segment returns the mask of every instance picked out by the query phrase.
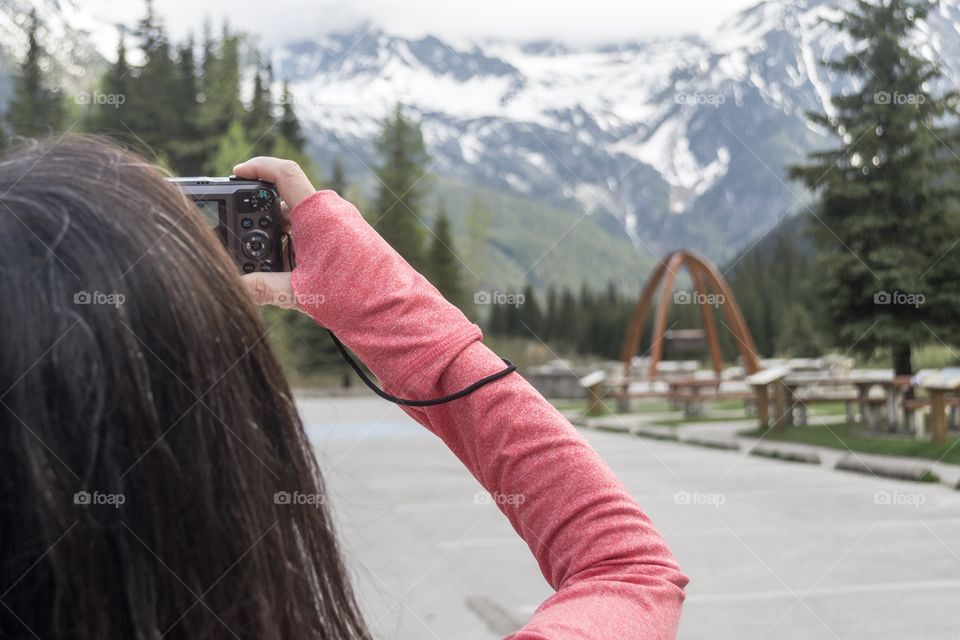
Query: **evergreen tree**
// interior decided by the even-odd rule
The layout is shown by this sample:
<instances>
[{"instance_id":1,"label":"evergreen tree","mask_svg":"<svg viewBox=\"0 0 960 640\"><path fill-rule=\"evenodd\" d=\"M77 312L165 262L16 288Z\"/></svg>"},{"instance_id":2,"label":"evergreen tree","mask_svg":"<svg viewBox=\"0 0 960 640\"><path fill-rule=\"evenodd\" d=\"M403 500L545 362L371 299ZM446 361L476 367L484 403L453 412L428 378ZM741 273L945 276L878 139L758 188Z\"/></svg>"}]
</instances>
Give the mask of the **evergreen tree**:
<instances>
[{"instance_id":1,"label":"evergreen tree","mask_svg":"<svg viewBox=\"0 0 960 640\"><path fill-rule=\"evenodd\" d=\"M284 327L283 336L290 357L291 363L298 373L308 377L325 373L338 375L342 387L352 386L353 372L342 358L329 336L327 330L320 326L310 317L297 311L290 310L284 313L280 326Z\"/></svg>"},{"instance_id":2,"label":"evergreen tree","mask_svg":"<svg viewBox=\"0 0 960 640\"><path fill-rule=\"evenodd\" d=\"M427 166L428 158L419 124L407 118L399 105L385 122L383 131L377 142L377 150L380 156L380 164L376 171L379 182L374 208L377 218L375 226L383 237L408 261L418 270L424 267L423 229L419 213L424 192L422 181Z\"/></svg>"},{"instance_id":3,"label":"evergreen tree","mask_svg":"<svg viewBox=\"0 0 960 640\"><path fill-rule=\"evenodd\" d=\"M275 125L273 114L273 105L269 81L264 78L264 71L258 65L254 72L252 97L245 119L248 137L255 143L250 155L266 155L274 145L274 139L276 135L273 130Z\"/></svg>"},{"instance_id":4,"label":"evergreen tree","mask_svg":"<svg viewBox=\"0 0 960 640\"><path fill-rule=\"evenodd\" d=\"M536 295L531 284L527 283L523 290L523 303L518 306L518 334L543 340L543 318Z\"/></svg>"},{"instance_id":5,"label":"evergreen tree","mask_svg":"<svg viewBox=\"0 0 960 640\"><path fill-rule=\"evenodd\" d=\"M215 151L208 164L211 175L229 175L234 166L248 157L251 144L247 137L244 125L238 119L230 125L225 135L221 137Z\"/></svg>"},{"instance_id":6,"label":"evergreen tree","mask_svg":"<svg viewBox=\"0 0 960 640\"><path fill-rule=\"evenodd\" d=\"M575 313L576 324L573 344L575 345L577 351L582 354L590 353L592 350L592 341L589 323L592 314L595 308L593 294L584 281L581 285Z\"/></svg>"},{"instance_id":7,"label":"evergreen tree","mask_svg":"<svg viewBox=\"0 0 960 640\"><path fill-rule=\"evenodd\" d=\"M63 129L64 107L61 94L50 88L43 70L46 55L39 39L42 26L35 10L30 13L27 31L28 46L26 54L15 79L14 94L7 110L6 117L13 134L26 137L36 137L46 135Z\"/></svg>"},{"instance_id":8,"label":"evergreen tree","mask_svg":"<svg viewBox=\"0 0 960 640\"><path fill-rule=\"evenodd\" d=\"M476 291L479 286L476 274L484 269L490 221L490 212L484 205L481 199L473 196L466 218L468 244L466 249L465 260L471 270L470 277L470 289Z\"/></svg>"},{"instance_id":9,"label":"evergreen tree","mask_svg":"<svg viewBox=\"0 0 960 640\"><path fill-rule=\"evenodd\" d=\"M462 309L466 308L466 298L463 285L459 259L455 252L449 219L446 213L445 205L442 201L435 221L427 261L426 275L448 301Z\"/></svg>"},{"instance_id":10,"label":"evergreen tree","mask_svg":"<svg viewBox=\"0 0 960 640\"><path fill-rule=\"evenodd\" d=\"M855 43L855 51L827 65L831 70L854 77L857 90L832 96L835 114L810 114L812 121L839 134L840 146L809 155L809 164L790 168L790 176L822 191L817 235L822 269L821 292L841 346L866 355L878 349L890 350L896 374L912 373L911 346L933 340L956 342L960 332L956 318L960 313L960 256L950 251L955 238L960 237L958 158L942 143L956 144L957 134L942 124L943 115L954 112L955 94L937 97L926 89L940 74L936 67L909 48L911 34L930 9L930 3L905 0L860 1L835 25ZM917 293L926 297L924 303L915 305Z\"/></svg>"},{"instance_id":11,"label":"evergreen tree","mask_svg":"<svg viewBox=\"0 0 960 640\"><path fill-rule=\"evenodd\" d=\"M202 100L199 112L199 119L204 138L209 146L208 157L212 157L216 151L221 139L236 121L242 123L246 112L240 99L240 85L239 36L233 33L224 25L220 41L214 42L208 33L205 37L201 79L202 93ZM243 151L241 160L249 157L249 147Z\"/></svg>"},{"instance_id":12,"label":"evergreen tree","mask_svg":"<svg viewBox=\"0 0 960 640\"><path fill-rule=\"evenodd\" d=\"M339 157L334 159L332 166L331 178L328 184L328 188L334 191L342 197L346 197L348 186L344 173L342 163Z\"/></svg>"},{"instance_id":13,"label":"evergreen tree","mask_svg":"<svg viewBox=\"0 0 960 640\"><path fill-rule=\"evenodd\" d=\"M176 145L181 127L179 109L180 83L177 66L171 55L171 47L164 28L154 9L152 0L146 0L146 16L140 21L135 32L144 63L132 72L133 76L127 86L127 92L120 124L124 133L131 138L130 142L140 147L141 152L171 161L177 154Z\"/></svg>"},{"instance_id":14,"label":"evergreen tree","mask_svg":"<svg viewBox=\"0 0 960 640\"><path fill-rule=\"evenodd\" d=\"M279 126L280 135L296 148L302 151L306 143L298 117L296 115L294 107L294 98L290 90L287 82L284 82L282 92L282 111Z\"/></svg>"},{"instance_id":15,"label":"evergreen tree","mask_svg":"<svg viewBox=\"0 0 960 640\"><path fill-rule=\"evenodd\" d=\"M176 139L172 143L172 160L178 172L185 175L200 173L205 163L208 146L202 138L203 133L200 122L200 104L198 100L199 93L197 64L195 59L193 38L189 38L185 44L179 48L177 65L178 89L176 99L180 116Z\"/></svg>"},{"instance_id":16,"label":"evergreen tree","mask_svg":"<svg viewBox=\"0 0 960 640\"><path fill-rule=\"evenodd\" d=\"M783 313L782 327L778 333L780 337L777 346L777 351L780 355L788 357L816 357L822 355L823 349L813 323L811 316L804 306L794 303L786 308Z\"/></svg>"},{"instance_id":17,"label":"evergreen tree","mask_svg":"<svg viewBox=\"0 0 960 640\"><path fill-rule=\"evenodd\" d=\"M543 324L542 331L544 341L550 341L555 339L558 335L559 317L559 297L555 285L551 283L547 288L546 297L546 303L543 316Z\"/></svg>"},{"instance_id":18,"label":"evergreen tree","mask_svg":"<svg viewBox=\"0 0 960 640\"><path fill-rule=\"evenodd\" d=\"M487 323L487 330L490 335L507 335L506 316L499 305L490 305L490 312Z\"/></svg>"},{"instance_id":19,"label":"evergreen tree","mask_svg":"<svg viewBox=\"0 0 960 640\"><path fill-rule=\"evenodd\" d=\"M559 320L556 324L559 338L567 347L575 347L579 336L578 327L578 322L579 312L576 298L572 291L568 288L564 286L560 299L560 306Z\"/></svg>"},{"instance_id":20,"label":"evergreen tree","mask_svg":"<svg viewBox=\"0 0 960 640\"><path fill-rule=\"evenodd\" d=\"M106 96L114 96L113 104L105 102L101 104L91 104L89 118L86 124L90 129L99 132L116 135L128 135L123 125L132 78L126 54L126 36L125 29L121 28L118 35L117 58L116 62L112 64L102 78L100 85L100 92Z\"/></svg>"},{"instance_id":21,"label":"evergreen tree","mask_svg":"<svg viewBox=\"0 0 960 640\"><path fill-rule=\"evenodd\" d=\"M316 185L324 184L324 180L311 158L307 156L303 149L290 141L285 136L279 135L274 138L273 146L270 155L281 158L290 159L296 161L310 178L312 183Z\"/></svg>"},{"instance_id":22,"label":"evergreen tree","mask_svg":"<svg viewBox=\"0 0 960 640\"><path fill-rule=\"evenodd\" d=\"M823 345L830 326L821 312L823 301L819 287L820 279L814 269L813 249L805 239L810 224L820 225L812 216L791 219L775 230L762 242L734 259L732 264L724 272L753 337L760 356L771 357L778 353L785 338L782 332L787 325L784 320L787 308L794 304L806 309L819 343ZM737 343L729 331L719 331L724 356L734 357L738 354Z\"/></svg>"}]
</instances>

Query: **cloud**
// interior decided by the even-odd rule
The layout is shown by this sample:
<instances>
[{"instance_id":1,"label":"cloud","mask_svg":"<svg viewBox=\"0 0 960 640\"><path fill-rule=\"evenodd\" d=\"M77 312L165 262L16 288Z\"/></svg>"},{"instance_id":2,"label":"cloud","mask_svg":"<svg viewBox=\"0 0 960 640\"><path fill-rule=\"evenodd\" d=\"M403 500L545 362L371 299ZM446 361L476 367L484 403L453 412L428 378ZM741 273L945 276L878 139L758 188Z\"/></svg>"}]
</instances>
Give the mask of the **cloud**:
<instances>
[{"instance_id":1,"label":"cloud","mask_svg":"<svg viewBox=\"0 0 960 640\"><path fill-rule=\"evenodd\" d=\"M313 38L328 32L347 29L370 21L391 32L414 37L430 32L448 39L501 39L526 41L548 39L579 45L674 36L687 33L707 33L727 17L753 3L749 0L672 0L668 2L601 0L562 2L543 0L463 0L456 2L436 0L360 0L344 1L276 0L268 5L250 0L205 0L199 13L197 0L155 0L157 10L174 36L179 39L191 32L200 34L206 16L217 26L226 18L234 28L258 35L263 46ZM119 3L114 0L83 0L82 7L105 20L133 24L142 16L143 6L140 2Z\"/></svg>"}]
</instances>

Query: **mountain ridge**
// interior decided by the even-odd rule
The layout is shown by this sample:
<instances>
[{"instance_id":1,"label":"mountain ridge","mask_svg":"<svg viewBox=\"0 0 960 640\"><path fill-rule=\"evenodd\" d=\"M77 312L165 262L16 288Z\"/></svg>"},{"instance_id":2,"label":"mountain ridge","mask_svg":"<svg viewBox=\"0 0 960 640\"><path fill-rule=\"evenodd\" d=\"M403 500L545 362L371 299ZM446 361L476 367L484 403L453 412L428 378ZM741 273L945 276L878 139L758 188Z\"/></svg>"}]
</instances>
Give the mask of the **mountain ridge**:
<instances>
[{"instance_id":1,"label":"mountain ridge","mask_svg":"<svg viewBox=\"0 0 960 640\"><path fill-rule=\"evenodd\" d=\"M787 183L782 167L829 142L829 135L806 122L805 111L830 111L829 96L851 85L818 63L851 50L852 43L829 27L846 1L798 0L775 2L767 0L732 16L709 36L687 36L577 48L549 42L519 43L491 40L451 44L434 35L406 39L369 24L354 32L329 35L275 52L274 63L280 74L292 78L299 110L319 156L340 155L358 167L371 164L370 143L380 118L398 101L421 120L438 171L491 188L509 190L561 207L607 213L618 218L631 242L659 253L681 246L697 249L717 259L727 258L789 214L804 208L800 185ZM918 26L917 47L944 64L950 87L960 78L960 5L950 0Z\"/></svg>"},{"instance_id":2,"label":"mountain ridge","mask_svg":"<svg viewBox=\"0 0 960 640\"><path fill-rule=\"evenodd\" d=\"M509 194L583 216L583 222L609 231L614 226L642 254L662 255L675 248L693 248L719 261L732 257L786 217L804 209L810 196L799 185L787 181L782 167L829 143L831 135L809 124L803 113L830 109L829 96L851 87L849 81L822 67L820 61L849 52L854 45L828 25L851 0L765 0L731 16L710 34L632 40L588 47L547 40L520 42L493 39L453 40L430 34L414 38L398 36L373 23L276 47L269 53L278 78L290 80L296 108L308 137L311 153L325 165L339 156L355 179L363 179L376 160L373 144L382 120L398 101L420 120L433 161L430 171L493 193ZM12 62L22 48L24 16L34 7L44 20L65 87L90 85L112 48L104 34L116 27L85 15L75 0L0 0L0 100L8 93ZM915 45L924 55L941 63L947 77L942 87L960 85L960 0L944 0L918 28ZM563 229L544 229L541 233L558 235Z\"/></svg>"}]
</instances>

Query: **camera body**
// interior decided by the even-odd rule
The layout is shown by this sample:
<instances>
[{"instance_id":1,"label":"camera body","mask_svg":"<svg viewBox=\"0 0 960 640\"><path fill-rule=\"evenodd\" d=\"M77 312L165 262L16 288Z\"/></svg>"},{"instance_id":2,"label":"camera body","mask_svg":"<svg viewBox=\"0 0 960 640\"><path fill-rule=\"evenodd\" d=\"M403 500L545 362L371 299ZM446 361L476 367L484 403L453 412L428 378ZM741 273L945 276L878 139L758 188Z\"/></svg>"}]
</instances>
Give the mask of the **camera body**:
<instances>
[{"instance_id":1,"label":"camera body","mask_svg":"<svg viewBox=\"0 0 960 640\"><path fill-rule=\"evenodd\" d=\"M259 271L284 271L282 215L279 195L275 187L267 182L230 177L184 177L167 179L179 187L186 196L195 203L204 219L217 233L226 249L244 274Z\"/></svg>"}]
</instances>

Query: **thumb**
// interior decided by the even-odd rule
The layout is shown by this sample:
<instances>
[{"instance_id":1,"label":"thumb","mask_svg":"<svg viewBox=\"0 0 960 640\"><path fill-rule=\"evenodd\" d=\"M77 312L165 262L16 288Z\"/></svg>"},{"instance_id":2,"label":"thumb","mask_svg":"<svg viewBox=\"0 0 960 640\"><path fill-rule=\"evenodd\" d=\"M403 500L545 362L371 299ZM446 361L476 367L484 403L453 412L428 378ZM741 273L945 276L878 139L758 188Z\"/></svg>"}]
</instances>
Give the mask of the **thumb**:
<instances>
[{"instance_id":1,"label":"thumb","mask_svg":"<svg viewBox=\"0 0 960 640\"><path fill-rule=\"evenodd\" d=\"M270 305L282 308L296 309L298 305L294 293L291 281L291 272L256 272L242 276L242 280L252 301L258 305Z\"/></svg>"}]
</instances>

